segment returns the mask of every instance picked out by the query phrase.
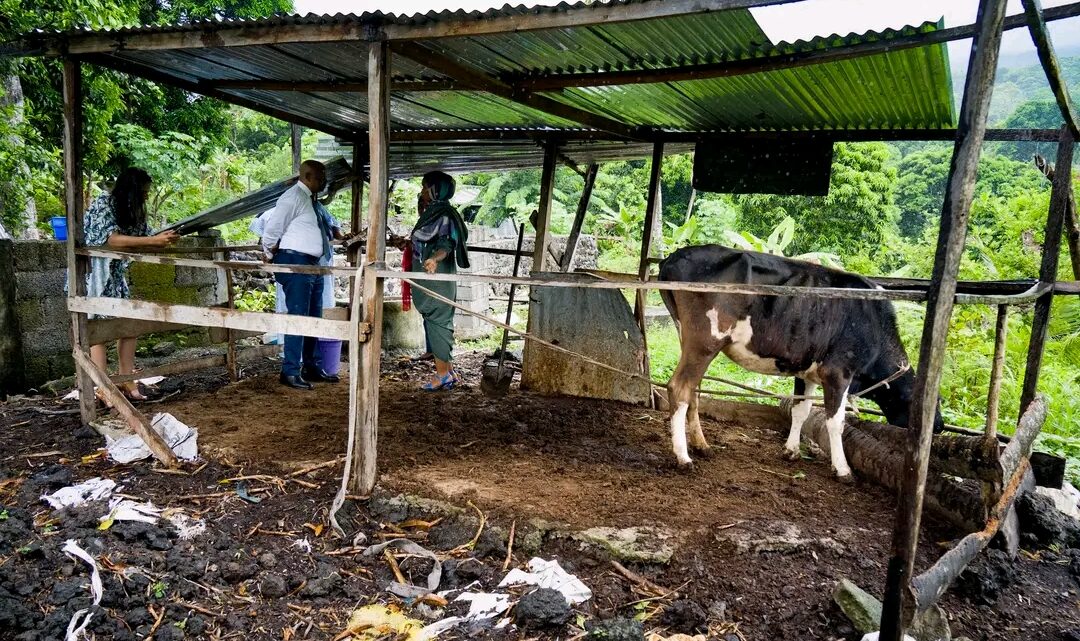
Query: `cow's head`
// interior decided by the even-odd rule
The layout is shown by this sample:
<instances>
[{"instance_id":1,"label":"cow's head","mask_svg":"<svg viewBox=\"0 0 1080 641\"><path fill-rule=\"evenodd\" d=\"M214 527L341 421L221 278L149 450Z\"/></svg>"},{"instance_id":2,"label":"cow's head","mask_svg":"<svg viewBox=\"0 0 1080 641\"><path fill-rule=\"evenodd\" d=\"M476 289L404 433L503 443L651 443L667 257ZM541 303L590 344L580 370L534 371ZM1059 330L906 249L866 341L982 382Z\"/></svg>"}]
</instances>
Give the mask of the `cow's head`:
<instances>
[{"instance_id":1,"label":"cow's head","mask_svg":"<svg viewBox=\"0 0 1080 641\"><path fill-rule=\"evenodd\" d=\"M909 427L911 403L914 391L915 374L913 369L908 369L902 375L885 385L881 385L867 393L866 397L875 402L883 412L889 424L905 428ZM865 389L895 374L898 367L892 365L891 368L874 368L881 370L872 376L865 377L860 382L860 389ZM934 427L933 432L938 433L943 429L944 425L941 414L940 401L935 409ZM876 380L869 380L875 376Z\"/></svg>"}]
</instances>

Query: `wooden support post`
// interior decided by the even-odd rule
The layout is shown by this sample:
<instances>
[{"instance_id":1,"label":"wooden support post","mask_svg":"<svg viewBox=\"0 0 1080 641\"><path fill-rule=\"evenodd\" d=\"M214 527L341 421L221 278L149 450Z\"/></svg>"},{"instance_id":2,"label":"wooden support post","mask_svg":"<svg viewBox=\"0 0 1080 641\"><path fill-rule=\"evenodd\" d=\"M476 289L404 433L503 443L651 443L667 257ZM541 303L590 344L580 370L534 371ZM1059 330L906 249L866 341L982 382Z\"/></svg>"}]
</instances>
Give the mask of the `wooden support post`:
<instances>
[{"instance_id":1,"label":"wooden support post","mask_svg":"<svg viewBox=\"0 0 1080 641\"><path fill-rule=\"evenodd\" d=\"M227 338L226 366L231 383L239 381L239 367L237 357L236 334L234 329L230 328L226 330ZM227 290L227 305L230 310L235 309L235 298L234 285L232 271L228 269L224 269L225 279Z\"/></svg>"},{"instance_id":2,"label":"wooden support post","mask_svg":"<svg viewBox=\"0 0 1080 641\"><path fill-rule=\"evenodd\" d=\"M1074 280L1080 281L1080 226L1077 219L1075 195L1070 181L1070 191L1067 204L1065 223L1065 236L1070 255L1071 264ZM1049 164L1043 156L1035 155L1034 160L1036 166L1052 184L1055 176L1055 167Z\"/></svg>"},{"instance_id":3,"label":"wooden support post","mask_svg":"<svg viewBox=\"0 0 1080 641\"><path fill-rule=\"evenodd\" d=\"M598 164L592 163L587 166L584 176L584 185L572 225L560 263L560 270L567 273L570 269L579 239L585 215L587 211L598 172Z\"/></svg>"},{"instance_id":4,"label":"wooden support post","mask_svg":"<svg viewBox=\"0 0 1080 641\"><path fill-rule=\"evenodd\" d=\"M964 246L979 157L984 137L1000 47L1006 4L1006 0L980 0L977 18L978 30L973 41L948 182L940 223L936 256L928 293L927 308L910 413L912 421L911 438L906 454L886 581L880 636L881 641L900 641L913 613L909 600L926 485L933 425L939 398L939 385L944 361L947 335L957 284L956 279Z\"/></svg>"},{"instance_id":5,"label":"wooden support post","mask_svg":"<svg viewBox=\"0 0 1080 641\"><path fill-rule=\"evenodd\" d=\"M83 171L82 153L83 107L81 64L76 60L65 58L62 65L64 108L63 113L64 124L63 139L65 194L68 236L67 241L67 269L68 297L85 296L87 289L86 280L90 265L89 258L75 254L76 249L84 245ZM80 415L84 424L88 424L96 418L96 399L93 381L86 369L76 364L77 387L80 393ZM88 341L88 316L84 313L72 313L72 349L88 356L90 352Z\"/></svg>"},{"instance_id":6,"label":"wooden support post","mask_svg":"<svg viewBox=\"0 0 1080 641\"><path fill-rule=\"evenodd\" d=\"M549 229L553 197L554 183L558 157L558 143L548 142L545 146L540 188L540 197L536 220L534 226L535 235L532 268L533 273L547 271L545 267L547 260L550 241Z\"/></svg>"},{"instance_id":7,"label":"wooden support post","mask_svg":"<svg viewBox=\"0 0 1080 641\"><path fill-rule=\"evenodd\" d=\"M1006 348L1008 313L1009 309L1007 305L998 305L997 316L995 331L995 340L987 405L987 417L985 430L986 438L996 441L999 410L999 403Z\"/></svg>"},{"instance_id":8,"label":"wooden support post","mask_svg":"<svg viewBox=\"0 0 1080 641\"><path fill-rule=\"evenodd\" d=\"M1074 151L1075 139L1068 126L1063 126L1059 143L1048 215L1044 237L1039 279L1042 283L1054 283L1056 279L1065 214L1069 205L1071 190L1071 169ZM1027 360L1021 396L1021 408L1026 408L1035 397L1050 317L1053 295L1042 295L1036 302L1034 316L1032 321Z\"/></svg>"},{"instance_id":9,"label":"wooden support post","mask_svg":"<svg viewBox=\"0 0 1080 641\"><path fill-rule=\"evenodd\" d=\"M110 379L107 373L98 368L82 350L75 348L72 353L79 369L85 372L98 386L119 413L148 447L155 458L160 462L168 467L175 467L178 463L176 456L158 433L153 430L147 418L135 409L127 398Z\"/></svg>"},{"instance_id":10,"label":"wooden support post","mask_svg":"<svg viewBox=\"0 0 1080 641\"><path fill-rule=\"evenodd\" d=\"M389 71L388 50L386 42L374 42L369 45L368 74L370 174L369 215L367 242L367 264L363 272L363 318L370 328L371 335L362 344L356 336L350 345L350 432L354 433L360 456L351 456L349 490L351 494L368 495L374 488L377 480L376 469L380 363L384 280L376 275L375 267L384 264L386 241L385 231L388 200L389 94ZM354 320L359 317L355 296L352 308ZM351 348L355 343L360 349Z\"/></svg>"},{"instance_id":11,"label":"wooden support post","mask_svg":"<svg viewBox=\"0 0 1080 641\"><path fill-rule=\"evenodd\" d=\"M658 205L660 196L661 180L661 174L664 146L663 142L656 142L653 148L645 216L643 227L641 250L639 258L638 280L644 282L648 280L650 250L653 244L656 218L661 215ZM650 367L649 361L645 314L647 302L647 289L640 289L636 291L635 308L635 315L642 337L643 352L641 365L643 374L648 375Z\"/></svg>"},{"instance_id":12,"label":"wooden support post","mask_svg":"<svg viewBox=\"0 0 1080 641\"><path fill-rule=\"evenodd\" d=\"M300 169L302 150L302 130L300 124L292 123L290 129L291 154L292 164L292 172L294 175L299 173Z\"/></svg>"},{"instance_id":13,"label":"wooden support post","mask_svg":"<svg viewBox=\"0 0 1080 641\"><path fill-rule=\"evenodd\" d=\"M1028 26L1042 66L1066 125L1070 130L1074 138L1080 137L1080 127L1078 127L1078 118L1073 108L1066 83L1065 83L1043 14L1040 0L1022 0Z\"/></svg>"},{"instance_id":14,"label":"wooden support post","mask_svg":"<svg viewBox=\"0 0 1080 641\"><path fill-rule=\"evenodd\" d=\"M367 159L367 146L359 141L354 141L353 146L352 169L354 173L354 178L352 184L350 226L350 231L358 237L361 232L361 219L364 182L364 166ZM350 245L348 252L348 260L350 265L355 267L361 264L360 257L360 243Z\"/></svg>"}]
</instances>

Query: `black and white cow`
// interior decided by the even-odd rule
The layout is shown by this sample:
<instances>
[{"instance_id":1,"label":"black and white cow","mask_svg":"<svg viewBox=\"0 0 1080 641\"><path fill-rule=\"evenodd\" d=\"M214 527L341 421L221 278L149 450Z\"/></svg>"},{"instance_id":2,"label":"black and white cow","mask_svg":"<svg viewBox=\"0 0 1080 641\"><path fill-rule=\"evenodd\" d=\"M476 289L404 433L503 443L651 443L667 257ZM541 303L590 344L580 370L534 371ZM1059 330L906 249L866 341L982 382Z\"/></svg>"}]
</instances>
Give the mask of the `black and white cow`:
<instances>
[{"instance_id":1,"label":"black and white cow","mask_svg":"<svg viewBox=\"0 0 1080 641\"><path fill-rule=\"evenodd\" d=\"M698 386L711 362L720 351L745 369L764 374L795 377L794 394L812 396L818 384L823 387L833 470L842 481L852 477L841 443L847 394L869 388L908 367L900 377L867 393L893 425L907 427L914 376L896 326L895 312L890 301L776 296L661 290L661 295L680 333L681 357L669 384L673 449L680 466L692 465L687 449L686 423L689 417L691 446L700 451L709 450L698 418ZM877 286L860 276L793 259L713 245L682 248L660 262L659 281L670 281L872 289ZM812 401L804 400L794 404L785 452L790 458L798 458L801 427L811 411ZM935 432L942 427L940 410L935 419Z\"/></svg>"}]
</instances>

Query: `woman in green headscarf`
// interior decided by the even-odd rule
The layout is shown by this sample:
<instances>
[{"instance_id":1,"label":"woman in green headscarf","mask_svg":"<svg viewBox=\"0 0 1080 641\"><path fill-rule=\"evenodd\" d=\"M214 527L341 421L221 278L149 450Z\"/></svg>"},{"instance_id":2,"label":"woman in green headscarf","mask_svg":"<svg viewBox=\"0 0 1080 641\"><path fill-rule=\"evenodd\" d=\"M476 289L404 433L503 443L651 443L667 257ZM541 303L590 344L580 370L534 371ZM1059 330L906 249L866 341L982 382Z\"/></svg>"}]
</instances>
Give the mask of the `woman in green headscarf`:
<instances>
[{"instance_id":1,"label":"woman in green headscarf","mask_svg":"<svg viewBox=\"0 0 1080 641\"><path fill-rule=\"evenodd\" d=\"M468 230L460 214L449 202L456 189L454 178L442 172L434 171L425 174L422 180L422 190L418 198L419 218L411 233L411 251L409 271L445 274L455 274L459 268L469 268L467 249ZM435 376L421 387L426 390L433 391L452 388L459 381L452 367L455 308L416 288L411 290L412 301L423 318L425 331L436 368ZM450 300L456 300L456 283L451 281L431 281L417 280L419 284Z\"/></svg>"}]
</instances>

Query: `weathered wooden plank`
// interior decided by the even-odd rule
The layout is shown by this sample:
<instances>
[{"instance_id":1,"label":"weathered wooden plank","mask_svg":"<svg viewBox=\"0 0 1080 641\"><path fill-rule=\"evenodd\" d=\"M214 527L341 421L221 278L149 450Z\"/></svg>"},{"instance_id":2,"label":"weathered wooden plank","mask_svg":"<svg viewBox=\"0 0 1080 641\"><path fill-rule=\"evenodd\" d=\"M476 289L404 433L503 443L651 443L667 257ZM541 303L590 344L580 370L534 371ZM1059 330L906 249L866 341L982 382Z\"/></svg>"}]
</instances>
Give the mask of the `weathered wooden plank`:
<instances>
[{"instance_id":1,"label":"weathered wooden plank","mask_svg":"<svg viewBox=\"0 0 1080 641\"><path fill-rule=\"evenodd\" d=\"M1076 202L1074 193L1071 188L1067 206L1065 222L1065 234L1070 256L1074 281L1080 281L1080 224L1078 224ZM1055 168L1047 162L1043 156L1036 154L1034 160L1036 166L1053 184L1055 173Z\"/></svg>"},{"instance_id":2,"label":"weathered wooden plank","mask_svg":"<svg viewBox=\"0 0 1080 641\"><path fill-rule=\"evenodd\" d=\"M226 356L226 365L231 382L238 382L240 374L237 351L235 330L228 328L226 334L227 347ZM226 282L227 296L227 306L230 310L235 309L235 299L233 279L231 270L223 270Z\"/></svg>"},{"instance_id":3,"label":"weathered wooden plank","mask_svg":"<svg viewBox=\"0 0 1080 641\"><path fill-rule=\"evenodd\" d=\"M577 247L585 215L586 215L598 172L598 164L592 162L585 171L584 184L565 249L560 261L560 270L567 273L570 269Z\"/></svg>"},{"instance_id":4,"label":"weathered wooden plank","mask_svg":"<svg viewBox=\"0 0 1080 641\"><path fill-rule=\"evenodd\" d=\"M321 275L330 274L341 276L350 276L355 274L355 269L347 267L296 265L282 265L252 261L230 261L215 259L201 259L167 256L156 253L127 252L107 249L100 247L86 247L76 250L77 255L130 260L136 262L214 269L227 269L243 271L258 271L270 273L291 273Z\"/></svg>"},{"instance_id":5,"label":"weathered wooden plank","mask_svg":"<svg viewBox=\"0 0 1080 641\"><path fill-rule=\"evenodd\" d=\"M1042 66L1061 113L1074 138L1080 137L1080 131L1077 115L1074 109L1043 14L1040 0L1022 0L1029 29Z\"/></svg>"},{"instance_id":6,"label":"weathered wooden plank","mask_svg":"<svg viewBox=\"0 0 1080 641\"><path fill-rule=\"evenodd\" d=\"M108 375L97 367L83 351L77 348L73 350L73 355L79 368L87 373L93 381L107 397L117 411L149 448L154 457L164 465L171 468L176 467L178 461L175 455L157 432L153 430L148 419L133 407L126 397L110 379ZM94 398L92 389L89 397Z\"/></svg>"},{"instance_id":7,"label":"weathered wooden plank","mask_svg":"<svg viewBox=\"0 0 1080 641\"><path fill-rule=\"evenodd\" d=\"M351 167L353 168L354 178L352 183L350 209L350 231L355 237L359 237L362 231L362 216L361 218L364 184L364 178L362 168L367 163L367 144L356 140L353 144L353 151ZM348 247L347 253L349 264L355 268L360 264L360 255L361 245L357 243Z\"/></svg>"},{"instance_id":8,"label":"weathered wooden plank","mask_svg":"<svg viewBox=\"0 0 1080 641\"><path fill-rule=\"evenodd\" d=\"M68 297L83 296L87 291L86 277L90 270L90 261L85 257L77 255L77 251L84 243L83 176L83 100L81 66L79 62L70 58L64 58L62 66L62 77L64 102L63 117L63 147L65 198L68 234L67 243L67 261ZM80 395L80 415L84 424L88 424L96 418L96 410L93 381L84 367L76 366L76 380ZM88 339L88 319L86 313L72 313L72 348L87 357L92 343Z\"/></svg>"},{"instance_id":9,"label":"weathered wooden plank","mask_svg":"<svg viewBox=\"0 0 1080 641\"><path fill-rule=\"evenodd\" d=\"M292 174L297 175L300 171L302 147L302 128L296 123L290 124L290 145L292 165Z\"/></svg>"},{"instance_id":10,"label":"weathered wooden plank","mask_svg":"<svg viewBox=\"0 0 1080 641\"><path fill-rule=\"evenodd\" d=\"M653 147L650 169L645 217L643 222L642 239L639 261L638 280L642 282L648 281L651 250L653 246L657 217L662 215L659 207L662 169L664 150L664 143L656 142ZM635 299L634 315L641 333L643 349L641 363L641 370L647 377L650 371L646 321L645 314L647 290L637 289Z\"/></svg>"},{"instance_id":11,"label":"weathered wooden plank","mask_svg":"<svg viewBox=\"0 0 1080 641\"><path fill-rule=\"evenodd\" d=\"M946 348L946 340L955 297L957 274L966 239L969 212L974 190L978 160L984 137L1000 47L1006 7L1006 0L980 0L976 22L978 29L972 42L970 59L939 230L937 249L930 287L911 406L911 441L905 457L903 483L900 491L887 574L880 635L881 641L900 641L910 620L911 608L905 606L913 571L925 494L933 427Z\"/></svg>"},{"instance_id":12,"label":"weathered wooden plank","mask_svg":"<svg viewBox=\"0 0 1080 641\"><path fill-rule=\"evenodd\" d=\"M558 144L550 142L546 144L541 177L540 190L540 197L535 224L535 235L532 259L532 272L542 272L546 270L550 240L549 230L552 206L555 175L558 151Z\"/></svg>"},{"instance_id":13,"label":"weathered wooden plank","mask_svg":"<svg viewBox=\"0 0 1080 641\"><path fill-rule=\"evenodd\" d=\"M155 376L166 376L216 367L227 367L227 354L214 354L207 356L182 360L155 367L145 369L137 373L122 375L113 375L109 378L115 383L120 383L142 379ZM281 345L258 345L237 350L236 364L255 362L261 359L277 355L281 349Z\"/></svg>"},{"instance_id":14,"label":"weathered wooden plank","mask_svg":"<svg viewBox=\"0 0 1080 641\"><path fill-rule=\"evenodd\" d=\"M348 489L354 494L367 495L374 489L377 479L377 437L379 410L379 384L384 281L372 267L385 261L389 173L389 51L385 41L369 44L368 70L370 177L367 246L368 267L363 274L363 318L371 328L370 340L361 346L355 367L350 363L350 371L357 377L350 382L350 440L359 446L359 456L351 455Z\"/></svg>"},{"instance_id":15,"label":"weathered wooden plank","mask_svg":"<svg viewBox=\"0 0 1080 641\"><path fill-rule=\"evenodd\" d=\"M479 282L543 286L606 289L647 289L716 292L737 294L832 298L864 300L897 300L920 301L926 300L927 295L925 291L760 285L747 285L653 280L643 283L635 280L635 276L631 274L628 278L608 279L591 277L588 273L542 273L519 277L469 273L424 275L425 280L437 280L463 282ZM1039 284L1020 294L1002 295L980 295L956 294L956 302L968 304L1016 304L1033 300L1051 290L1051 286ZM411 278L409 273L383 268L377 270L377 275L384 278Z\"/></svg>"},{"instance_id":16,"label":"weathered wooden plank","mask_svg":"<svg viewBox=\"0 0 1080 641\"><path fill-rule=\"evenodd\" d=\"M347 322L321 318L270 313L249 312L222 308L209 308L126 299L99 297L80 297L70 297L68 301L69 310L80 313L88 313L205 327L218 327L254 331L350 340L351 335Z\"/></svg>"},{"instance_id":17,"label":"weathered wooden plank","mask_svg":"<svg viewBox=\"0 0 1080 641\"><path fill-rule=\"evenodd\" d=\"M1056 171L1052 186L1050 203L1044 237L1040 270L1040 281L1052 283L1056 280L1065 215L1071 199L1071 170ZM1048 330L1053 296L1047 293L1036 301L1029 342L1029 346L1020 402L1022 408L1027 407L1035 397ZM1071 168L1074 153L1075 139L1070 129L1066 125L1061 131L1056 164L1057 168Z\"/></svg>"},{"instance_id":18,"label":"weathered wooden plank","mask_svg":"<svg viewBox=\"0 0 1080 641\"><path fill-rule=\"evenodd\" d=\"M985 425L985 433L988 438L996 439L1000 395L1005 356L1007 333L1008 305L998 306L995 330L995 339L987 404L987 417Z\"/></svg>"}]
</instances>

